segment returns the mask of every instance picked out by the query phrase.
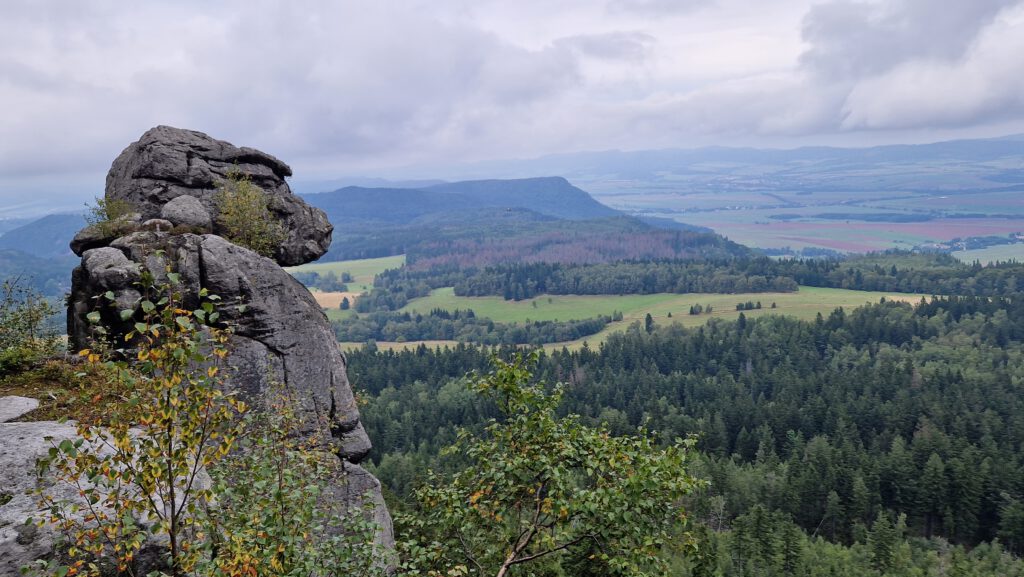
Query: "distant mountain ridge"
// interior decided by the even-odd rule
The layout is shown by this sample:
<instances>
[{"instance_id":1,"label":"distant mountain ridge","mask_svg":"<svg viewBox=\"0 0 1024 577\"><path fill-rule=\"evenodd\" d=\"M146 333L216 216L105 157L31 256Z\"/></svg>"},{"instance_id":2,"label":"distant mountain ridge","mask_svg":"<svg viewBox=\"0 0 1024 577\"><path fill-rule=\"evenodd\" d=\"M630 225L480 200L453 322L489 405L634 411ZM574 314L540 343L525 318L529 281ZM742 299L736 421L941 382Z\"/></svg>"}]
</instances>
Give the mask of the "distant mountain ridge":
<instances>
[{"instance_id":1,"label":"distant mountain ridge","mask_svg":"<svg viewBox=\"0 0 1024 577\"><path fill-rule=\"evenodd\" d=\"M15 250L40 258L68 257L73 256L69 244L75 233L86 224L82 214L51 214L12 229L0 236L0 249Z\"/></svg>"},{"instance_id":2,"label":"distant mountain ridge","mask_svg":"<svg viewBox=\"0 0 1024 577\"><path fill-rule=\"evenodd\" d=\"M380 221L398 224L406 224L434 213L461 212L470 209L496 208L501 209L525 209L544 216L570 220L618 217L621 213L596 201L586 192L574 186L563 177L539 177L526 179L501 180L494 179L437 184L423 188L381 188L347 187L330 192L302 195L312 204L325 211L331 221L337 224L348 221Z\"/></svg>"},{"instance_id":3,"label":"distant mountain ridge","mask_svg":"<svg viewBox=\"0 0 1024 577\"><path fill-rule=\"evenodd\" d=\"M346 187L331 192L303 195L307 202L325 211L335 228L332 247L324 260L344 260L406 254L408 263L419 262L419 266L449 265L474 266L504 259L518 260L543 255L551 259L572 261L615 258L696 256L704 249L719 256L744 254L747 249L729 243L706 228L659 219L639 219L608 207L562 177L539 177L524 179L491 179L443 183L419 188L380 188Z\"/></svg>"},{"instance_id":4,"label":"distant mountain ridge","mask_svg":"<svg viewBox=\"0 0 1024 577\"><path fill-rule=\"evenodd\" d=\"M32 288L48 298L61 298L70 286L71 272L78 262L73 256L47 257L40 257L18 250L0 248L0 281L10 280L16 282L22 287Z\"/></svg>"},{"instance_id":5,"label":"distant mountain ridge","mask_svg":"<svg viewBox=\"0 0 1024 577\"><path fill-rule=\"evenodd\" d=\"M656 231L698 234L711 233L709 229L661 219L635 218L603 205L561 176L511 180L490 179L473 181L433 183L420 188L390 187L386 188L346 187L330 192L300 195L310 204L323 210L335 226L332 247L325 260L343 260L405 254L410 257L437 258L448 250L465 250L473 246L491 247L515 240L522 248L535 241L539 247L551 245L572 246L577 253L585 246L592 247L615 239L624 243L643 244L649 242ZM0 249L10 249L38 259L60 261L71 254L67 244L84 223L80 215L51 215L12 230L0 238ZM739 248L728 244L707 243L689 235L685 242L660 236L655 243L686 244L691 242L726 253L739 253Z\"/></svg>"},{"instance_id":6,"label":"distant mountain ridge","mask_svg":"<svg viewBox=\"0 0 1024 577\"><path fill-rule=\"evenodd\" d=\"M554 154L528 159L484 161L453 167L447 172L455 178L469 179L484 175L506 178L519 178L536 174L559 174L590 189L592 183L624 178L658 181L674 175L708 176L731 173L737 169L741 175L770 174L780 177L792 176L802 178L815 173L865 166L924 163L930 166L957 161L962 169L966 163L972 176L986 171L1000 178L1004 170L1015 177L1024 172L1024 167L1018 161L1015 167L999 166L998 161L1020 159L1024 153L1024 133L994 138L951 140L920 144L894 144L863 147L808 146L793 148L767 148L711 146L696 148L586 151ZM422 171L410 170L411 175Z\"/></svg>"}]
</instances>

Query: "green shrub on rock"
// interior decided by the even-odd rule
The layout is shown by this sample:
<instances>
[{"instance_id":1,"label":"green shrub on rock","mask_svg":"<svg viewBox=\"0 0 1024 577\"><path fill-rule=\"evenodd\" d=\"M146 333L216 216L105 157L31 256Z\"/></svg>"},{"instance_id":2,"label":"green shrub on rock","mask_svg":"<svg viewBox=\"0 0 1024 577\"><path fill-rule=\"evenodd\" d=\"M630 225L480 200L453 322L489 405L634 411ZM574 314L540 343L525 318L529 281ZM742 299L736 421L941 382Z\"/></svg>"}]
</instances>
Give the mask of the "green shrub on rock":
<instances>
[{"instance_id":1,"label":"green shrub on rock","mask_svg":"<svg viewBox=\"0 0 1024 577\"><path fill-rule=\"evenodd\" d=\"M259 187L254 184L249 176L233 170L229 172L227 180L223 181L215 198L219 213L217 219L223 237L231 242L250 249L263 256L271 257L288 236L283 226L276 220L269 208L269 198Z\"/></svg>"},{"instance_id":2,"label":"green shrub on rock","mask_svg":"<svg viewBox=\"0 0 1024 577\"><path fill-rule=\"evenodd\" d=\"M59 343L57 335L49 328L49 321L57 313L51 303L34 291L22 285L18 279L9 279L0 284L0 376L25 368L29 363L53 353L57 350Z\"/></svg>"}]
</instances>

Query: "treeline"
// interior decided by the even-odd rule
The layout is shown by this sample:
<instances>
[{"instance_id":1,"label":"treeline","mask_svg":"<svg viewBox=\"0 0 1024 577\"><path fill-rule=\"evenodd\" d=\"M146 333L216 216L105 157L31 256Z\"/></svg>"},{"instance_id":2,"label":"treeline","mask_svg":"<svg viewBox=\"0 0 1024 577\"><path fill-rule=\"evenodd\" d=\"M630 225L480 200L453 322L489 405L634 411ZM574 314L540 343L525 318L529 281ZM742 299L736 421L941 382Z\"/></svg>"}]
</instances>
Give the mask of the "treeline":
<instances>
[{"instance_id":1,"label":"treeline","mask_svg":"<svg viewBox=\"0 0 1024 577\"><path fill-rule=\"evenodd\" d=\"M893 251L880 255L871 255L843 260L779 260L775 273L793 278L800 285L874 291L975 296L1000 296L1024 292L1024 263L1002 263L982 267L981 263L965 264L946 254L916 254Z\"/></svg>"},{"instance_id":2,"label":"treeline","mask_svg":"<svg viewBox=\"0 0 1024 577\"><path fill-rule=\"evenodd\" d=\"M333 324L337 340L344 342L365 342L371 340L394 342L425 340L451 340L489 345L536 345L580 339L595 334L603 329L611 322L621 320L621 313L579 320L561 321L529 321L522 323L496 323L492 320L476 317L472 310L453 310L433 309L429 314L405 313L382 311L356 315Z\"/></svg>"},{"instance_id":3,"label":"treeline","mask_svg":"<svg viewBox=\"0 0 1024 577\"><path fill-rule=\"evenodd\" d=\"M953 545L942 539L925 540L908 536L905 519L879 514L861 539L848 545L831 542L818 535L808 535L785 514L757 505L748 512L732 520L729 526L712 530L705 524L694 525L696 552L687 559L681 559L671 574L683 577L708 577L721 575L735 577L949 577L1021 577L1024 573L1024 561L1008 552L998 541L971 547Z\"/></svg>"},{"instance_id":4,"label":"treeline","mask_svg":"<svg viewBox=\"0 0 1024 577\"><path fill-rule=\"evenodd\" d=\"M315 288L327 292L343 292L348 290L347 283L352 282L354 280L351 274L347 272L342 272L340 276L331 270L323 274L311 271L297 271L290 273L294 278L308 288Z\"/></svg>"},{"instance_id":5,"label":"treeline","mask_svg":"<svg viewBox=\"0 0 1024 577\"><path fill-rule=\"evenodd\" d=\"M331 248L322 261L332 261L380 257L405 253L410 265L426 269L439 266L480 267L507 262L534 262L595 263L630 259L723 258L752 254L749 249L705 229L679 230L683 225L673 222L674 229L657 228L636 218L624 216L583 220L563 220L516 208L491 208L434 215L428 219L402 224L331 218L337 226Z\"/></svg>"},{"instance_id":6,"label":"treeline","mask_svg":"<svg viewBox=\"0 0 1024 577\"><path fill-rule=\"evenodd\" d=\"M587 265L569 265L554 263L520 263L496 266L465 274L465 278L453 285L456 296L502 295L506 300L522 300L542 294L611 295L618 294L791 292L798 289L797 283L790 277L777 274L770 258L720 261L632 261Z\"/></svg>"},{"instance_id":7,"label":"treeline","mask_svg":"<svg viewBox=\"0 0 1024 577\"><path fill-rule=\"evenodd\" d=\"M586 265L565 265L554 263L511 264L490 267L461 269L453 265L426 270L414 267L390 269L377 275L372 292L358 300L356 307L359 312L398 310L413 299L425 296L432 290L453 285L455 294L461 296L480 296L499 295L508 300L522 300L545 294L580 294L587 295L610 294L697 293L791 292L799 289L794 279L773 273L774 261L766 258L748 259L701 261L631 261Z\"/></svg>"},{"instance_id":8,"label":"treeline","mask_svg":"<svg viewBox=\"0 0 1024 577\"><path fill-rule=\"evenodd\" d=\"M695 330L668 325L649 334L640 327L611 337L601 347L545 354L537 370L541 378L569 383L564 410L610 426L614 433L631 432L642 422L668 439L698 433L703 457L697 473L711 481L710 491L689 505L692 512L711 526L729 527L759 506L790 519L806 533L844 544L867 543L880 514L893 522L903 514L909 536L938 537L967 546L998 539L1010 552L1024 553L1024 400L1019 384L1024 381L1024 300L998 298L942 298L918 304L887 302L806 322L775 316L729 322L716 319ZM402 352L355 351L348 357L352 381L370 396L361 414L376 447L374 458L382 478L398 496L406 493L428 464L437 467L436 451L450 442L459 426L476 426L494 414L452 380L472 370L487 370L488 350L463 346Z\"/></svg>"},{"instance_id":9,"label":"treeline","mask_svg":"<svg viewBox=\"0 0 1024 577\"><path fill-rule=\"evenodd\" d=\"M478 268L512 262L527 263L597 264L629 260L725 259L750 255L750 250L716 234L686 230L655 229L635 219L618 217L591 221L560 221L546 223L537 231L525 235L521 230L510 236L482 234L453 239L440 239L422 243L408 253L410 266L424 270L441 266L456 266L460 268Z\"/></svg>"},{"instance_id":10,"label":"treeline","mask_svg":"<svg viewBox=\"0 0 1024 577\"><path fill-rule=\"evenodd\" d=\"M541 294L577 294L726 293L789 292L799 289L797 285L870 291L977 296L1004 296L1024 292L1024 263L1003 263L987 266L961 263L949 255L891 252L845 259L802 259L776 260L765 257L689 260L650 260L624 261L595 264L561 264L553 262L535 262L464 268L451 264L432 269L408 267L386 271L377 277L374 290L357 305L360 311L397 310L415 298L425 296L433 289L452 285L457 296L499 295L509 300L529 299Z\"/></svg>"}]
</instances>

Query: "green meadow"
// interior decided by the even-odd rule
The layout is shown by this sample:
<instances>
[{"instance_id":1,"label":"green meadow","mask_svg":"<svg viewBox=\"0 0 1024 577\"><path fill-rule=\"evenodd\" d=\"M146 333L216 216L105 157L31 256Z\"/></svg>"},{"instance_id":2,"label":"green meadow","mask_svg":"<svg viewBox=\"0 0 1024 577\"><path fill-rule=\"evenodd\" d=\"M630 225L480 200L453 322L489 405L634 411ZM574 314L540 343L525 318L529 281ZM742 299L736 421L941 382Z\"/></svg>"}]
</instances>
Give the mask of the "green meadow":
<instances>
[{"instance_id":1,"label":"green meadow","mask_svg":"<svg viewBox=\"0 0 1024 577\"><path fill-rule=\"evenodd\" d=\"M634 322L642 322L649 313L657 324L675 323L690 327L702 325L712 318L736 319L739 313L736 309L737 303L760 302L763 308L743 312L749 318L772 314L782 314L812 321L818 313L826 315L838 307L852 308L884 299L916 302L922 295L810 287L801 287L799 291L790 293L700 294L596 295L544 295L521 301L507 301L498 296L480 297L461 297L454 294L452 287L433 290L430 295L412 301L401 311L425 314L436 308L451 310L472 309L477 316L503 323L534 321L582 319L622 312L623 320L609 324L603 331L584 340L592 344L602 342L610 334L625 330ZM289 270L299 271L351 273L356 281L348 284L353 291L371 290L374 276L387 269L401 266L405 259L404 255L381 258L307 264ZM338 320L354 314L351 310L325 309L330 320ZM689 309L698 304L706 310L710 306L713 312L690 316ZM382 347L414 345L418 343L378 343ZM581 342L561 343L548 347L581 346ZM345 347L359 346L359 343L343 343ZM430 345L444 344L435 340Z\"/></svg>"},{"instance_id":2,"label":"green meadow","mask_svg":"<svg viewBox=\"0 0 1024 577\"><path fill-rule=\"evenodd\" d=\"M1000 245L979 249L956 251L951 254L961 262L972 263L976 260L985 265L997 262L1003 262L1013 260L1020 262L1024 262L1024 243L1016 243L1018 244Z\"/></svg>"},{"instance_id":3,"label":"green meadow","mask_svg":"<svg viewBox=\"0 0 1024 577\"><path fill-rule=\"evenodd\" d=\"M917 302L923 295L809 287L801 287L799 291L790 293L698 294L602 295L542 295L530 300L507 301L499 297L459 297L449 288L436 289L428 296L410 302L402 311L426 313L435 308L452 309L472 309L478 316L489 318L497 322L514 322L580 319L621 312L624 320L609 324L604 330L584 340L592 344L602 342L609 334L625 330L635 321L642 322L649 313L657 324L675 323L690 327L702 325L712 318L736 319L740 313L735 309L738 303L761 302L762 309L743 311L748 318L771 314L783 314L806 320L813 320L819 312L825 316L840 306L848 309L885 299ZM699 304L706 310L710 304L712 312L695 315L688 314L691 306ZM549 345L554 347L582 345L582 341Z\"/></svg>"},{"instance_id":4,"label":"green meadow","mask_svg":"<svg viewBox=\"0 0 1024 577\"><path fill-rule=\"evenodd\" d=\"M314 272L321 274L332 272L340 276L343 271L351 274L355 280L349 284L350 290L358 292L369 291L372 287L374 277L385 270L400 267L405 263L405 254L387 257L331 262L316 262L288 268L287 272Z\"/></svg>"}]
</instances>

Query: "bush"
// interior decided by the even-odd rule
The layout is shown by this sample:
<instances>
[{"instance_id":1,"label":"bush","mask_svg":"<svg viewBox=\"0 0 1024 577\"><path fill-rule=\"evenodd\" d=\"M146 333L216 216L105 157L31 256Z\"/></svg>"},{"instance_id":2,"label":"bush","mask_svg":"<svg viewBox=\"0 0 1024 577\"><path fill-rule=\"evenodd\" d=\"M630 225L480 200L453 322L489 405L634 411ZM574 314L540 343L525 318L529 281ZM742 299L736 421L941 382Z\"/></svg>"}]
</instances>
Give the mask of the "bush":
<instances>
[{"instance_id":1,"label":"bush","mask_svg":"<svg viewBox=\"0 0 1024 577\"><path fill-rule=\"evenodd\" d=\"M665 448L658 448L649 433L642 428L633 436L613 437L607 428L586 427L576 415L560 417L558 411L563 389L558 385L550 392L542 383L534 384L529 369L538 359L536 352L529 359L519 355L509 364L496 359L497 370L472 385L474 390L495 402L504 418L490 421L482 436L460 431L457 443L446 451L466 457L471 465L449 478L431 474L417 493L418 515L398 518L414 535L414 539L402 544L405 570L414 575L503 575L512 574L644 576L668 574L664 552L678 547L688 551L692 542L685 530L686 516L679 501L703 484L686 472L694 439L680 440Z\"/></svg>"},{"instance_id":2,"label":"bush","mask_svg":"<svg viewBox=\"0 0 1024 577\"><path fill-rule=\"evenodd\" d=\"M287 234L284 228L275 218L269 208L269 198L259 187L252 183L251 178L233 169L227 176L227 180L223 181L215 198L219 213L217 221L223 231L222 236L234 243L254 251L263 256L272 257L277 248L286 240Z\"/></svg>"},{"instance_id":3,"label":"bush","mask_svg":"<svg viewBox=\"0 0 1024 577\"><path fill-rule=\"evenodd\" d=\"M240 437L236 450L210 471L218 504L209 510L206 521L211 539L205 544L210 553L200 565L199 574L212 577L258 574L263 575L306 577L310 575L333 576L364 575L374 572L379 556L375 542L377 528L368 518L367 512L356 507L350 508L330 493L345 478L336 455L326 452L318 439L301 437L295 399L282 389L268 393L259 410L248 413L244 419L244 432Z\"/></svg>"},{"instance_id":4,"label":"bush","mask_svg":"<svg viewBox=\"0 0 1024 577\"><path fill-rule=\"evenodd\" d=\"M48 323L57 312L50 302L31 289L22 285L19 278L5 280L0 287L0 376L24 369L32 362L56 352L59 345L59 339Z\"/></svg>"},{"instance_id":5,"label":"bush","mask_svg":"<svg viewBox=\"0 0 1024 577\"><path fill-rule=\"evenodd\" d=\"M124 339L137 363L106 361L96 348L79 352L89 363L116 365L118 378L128 384L131 419L118 420L103 428L79 424L77 441L65 440L53 446L47 459L40 461L40 474L52 471L57 482L74 488L82 501L71 502L54 498L41 483L39 501L48 514L44 520L63 530L69 565L53 568L56 575L100 575L107 567L132 574L133 560L152 536L166 541L166 566L175 577L190 573L200 558L202 534L198 515L215 499L211 490L198 483L203 469L211 467L226 456L239 432L235 416L246 406L221 391L221 362L226 356L227 332L214 326L218 318L211 296L201 292L202 307L192 312L183 308L183 296L173 285L165 287L142 286L141 319ZM91 322L99 322L100 314L96 310L87 315ZM134 310L121 311L121 318L128 319L138 313ZM169 273L170 282L177 282L177 275Z\"/></svg>"},{"instance_id":6,"label":"bush","mask_svg":"<svg viewBox=\"0 0 1024 577\"><path fill-rule=\"evenodd\" d=\"M112 237L128 232L131 223L123 218L135 212L135 206L128 201L117 199L108 199L104 197L95 197L95 205L87 205L87 211L85 217L87 224L98 229L103 236Z\"/></svg>"}]
</instances>

